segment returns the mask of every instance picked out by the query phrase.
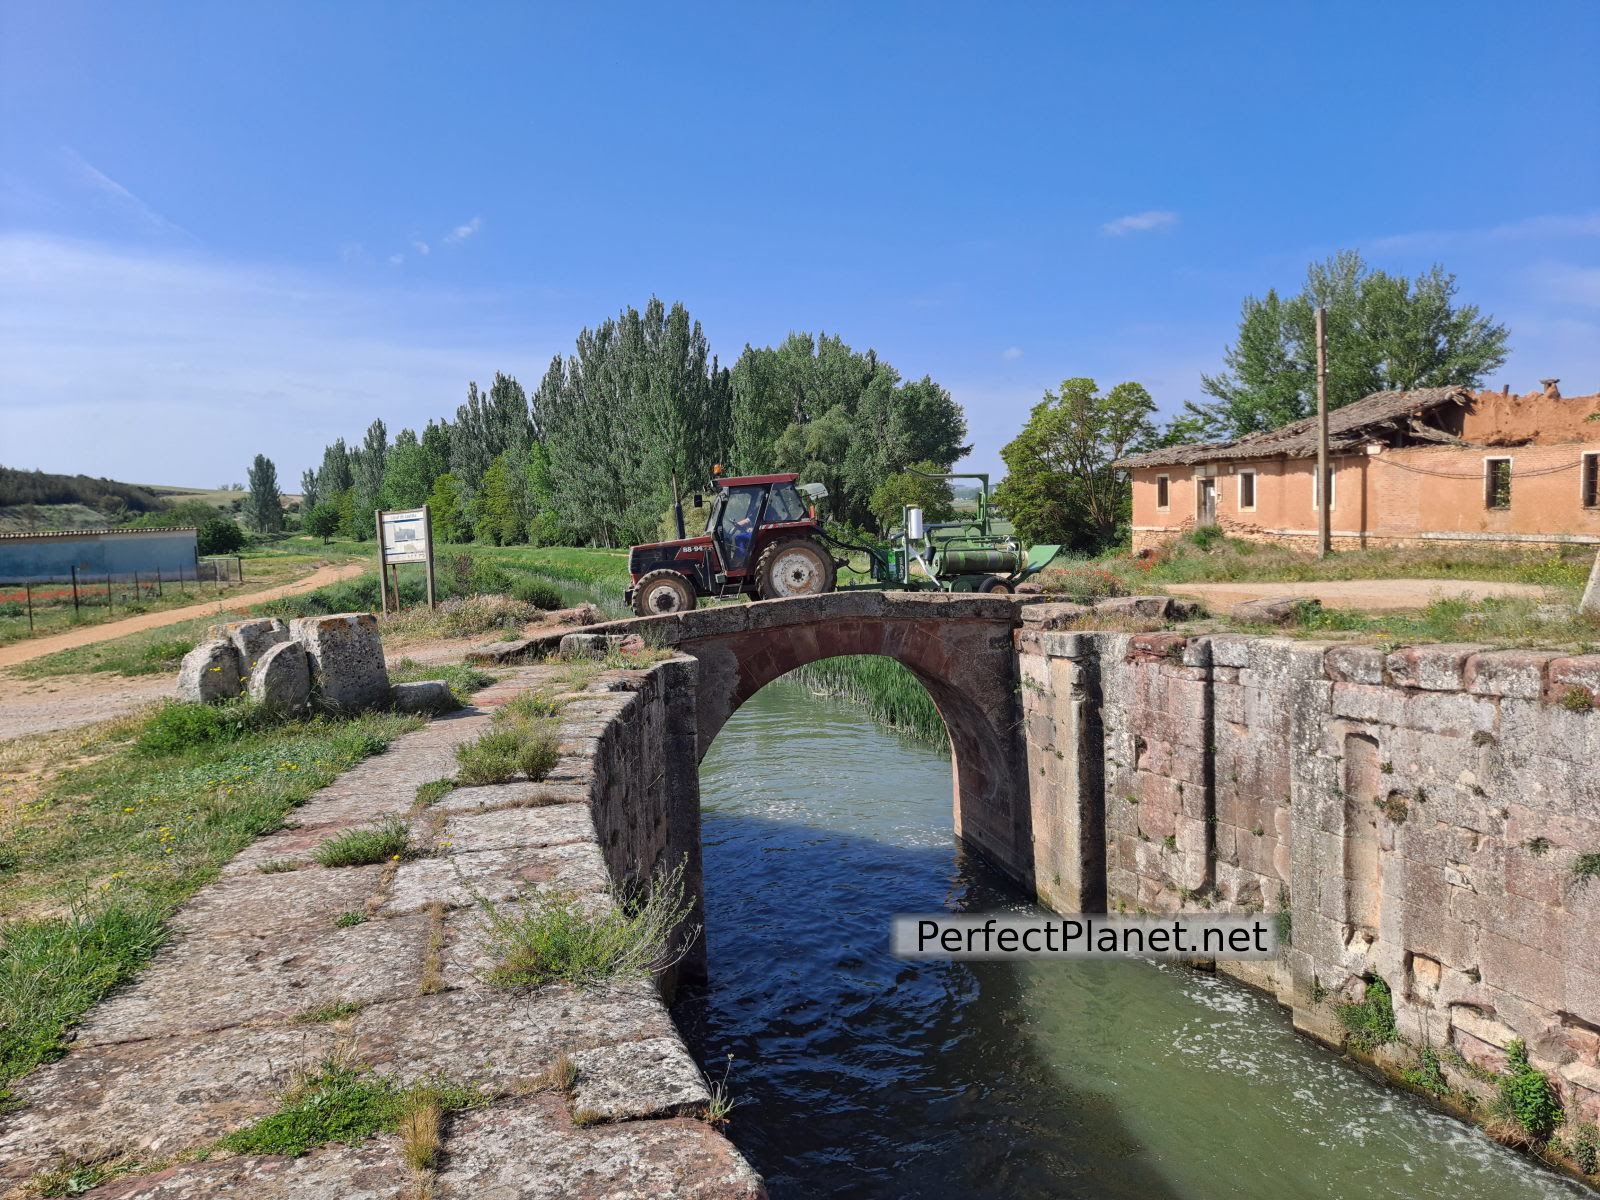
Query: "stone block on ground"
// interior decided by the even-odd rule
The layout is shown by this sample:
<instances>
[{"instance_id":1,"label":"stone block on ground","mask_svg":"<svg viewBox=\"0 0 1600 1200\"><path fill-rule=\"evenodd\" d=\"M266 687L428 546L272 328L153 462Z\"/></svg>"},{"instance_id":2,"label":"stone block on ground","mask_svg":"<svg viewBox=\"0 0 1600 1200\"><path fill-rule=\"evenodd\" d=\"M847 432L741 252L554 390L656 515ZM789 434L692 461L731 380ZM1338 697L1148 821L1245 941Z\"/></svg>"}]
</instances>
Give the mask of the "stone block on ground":
<instances>
[{"instance_id":1,"label":"stone block on ground","mask_svg":"<svg viewBox=\"0 0 1600 1200\"><path fill-rule=\"evenodd\" d=\"M1128 596L1110 598L1098 601L1092 606L1096 614L1125 616L1139 618L1169 620L1185 620L1196 615L1201 607L1197 603L1168 596Z\"/></svg>"},{"instance_id":2,"label":"stone block on ground","mask_svg":"<svg viewBox=\"0 0 1600 1200\"><path fill-rule=\"evenodd\" d=\"M1318 598L1306 596L1286 596L1282 597L1263 597L1245 601L1233 607L1229 615L1233 621L1282 626L1292 624L1303 615L1309 615L1321 610L1322 606Z\"/></svg>"},{"instance_id":3,"label":"stone block on ground","mask_svg":"<svg viewBox=\"0 0 1600 1200\"><path fill-rule=\"evenodd\" d=\"M249 620L218 623L208 627L207 638L230 641L239 653L247 675L271 647L291 640L286 623L279 618L259 618Z\"/></svg>"},{"instance_id":4,"label":"stone block on ground","mask_svg":"<svg viewBox=\"0 0 1600 1200\"><path fill-rule=\"evenodd\" d=\"M391 690L391 700L395 710L406 713L433 714L455 710L459 705L447 682L443 680L426 680L394 685Z\"/></svg>"},{"instance_id":5,"label":"stone block on ground","mask_svg":"<svg viewBox=\"0 0 1600 1200\"><path fill-rule=\"evenodd\" d=\"M438 1176L442 1195L489 1197L670 1197L728 1200L755 1200L766 1195L760 1178L728 1141L700 1122L683 1119L574 1127L554 1096L534 1096L517 1103L469 1114L452 1123L446 1161ZM529 1164L537 1164L537 1173L530 1173Z\"/></svg>"},{"instance_id":6,"label":"stone block on ground","mask_svg":"<svg viewBox=\"0 0 1600 1200\"><path fill-rule=\"evenodd\" d=\"M646 1119L654 1117L692 1115L710 1100L709 1091L697 1065L676 1036L611 1045L571 1055L577 1076L572 1091L572 1110L595 1114L595 1118L609 1121Z\"/></svg>"},{"instance_id":7,"label":"stone block on ground","mask_svg":"<svg viewBox=\"0 0 1600 1200\"><path fill-rule=\"evenodd\" d=\"M268 647L256 662L249 678L249 694L252 699L274 711L290 713L302 711L309 706L311 695L311 679L308 658L303 646L297 641L283 641Z\"/></svg>"},{"instance_id":8,"label":"stone block on ground","mask_svg":"<svg viewBox=\"0 0 1600 1200\"><path fill-rule=\"evenodd\" d=\"M242 662L236 647L229 640L213 639L201 643L183 657L178 678L178 696L184 700L211 703L235 697L240 694L243 682Z\"/></svg>"},{"instance_id":9,"label":"stone block on ground","mask_svg":"<svg viewBox=\"0 0 1600 1200\"><path fill-rule=\"evenodd\" d=\"M347 613L324 616L297 618L290 625L292 637L305 648L310 664L313 684L323 704L338 710L353 711L386 706L389 702L390 686L376 617L369 613Z\"/></svg>"},{"instance_id":10,"label":"stone block on ground","mask_svg":"<svg viewBox=\"0 0 1600 1200\"><path fill-rule=\"evenodd\" d=\"M625 652L644 649L643 639L635 634L574 633L565 635L560 639L559 652L563 657L603 656L613 650Z\"/></svg>"}]
</instances>

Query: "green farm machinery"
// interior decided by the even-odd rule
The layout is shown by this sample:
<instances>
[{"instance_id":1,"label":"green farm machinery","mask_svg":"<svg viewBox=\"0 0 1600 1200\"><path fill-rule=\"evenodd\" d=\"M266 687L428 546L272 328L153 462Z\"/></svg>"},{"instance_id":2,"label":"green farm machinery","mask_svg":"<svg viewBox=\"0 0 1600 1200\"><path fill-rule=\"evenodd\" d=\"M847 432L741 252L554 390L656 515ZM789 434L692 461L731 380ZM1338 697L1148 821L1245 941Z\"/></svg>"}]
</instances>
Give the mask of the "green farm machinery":
<instances>
[{"instance_id":1,"label":"green farm machinery","mask_svg":"<svg viewBox=\"0 0 1600 1200\"><path fill-rule=\"evenodd\" d=\"M940 522L926 522L919 506L904 506L900 528L891 532L889 547L839 546L867 555L871 585L908 590L934 590L1004 594L1014 592L1016 585L1045 568L1061 552L1058 545L1037 545L1026 549L1014 535L994 533L989 491L989 477L985 474L952 474L926 475L937 480L977 480L976 512L969 518Z\"/></svg>"}]
</instances>

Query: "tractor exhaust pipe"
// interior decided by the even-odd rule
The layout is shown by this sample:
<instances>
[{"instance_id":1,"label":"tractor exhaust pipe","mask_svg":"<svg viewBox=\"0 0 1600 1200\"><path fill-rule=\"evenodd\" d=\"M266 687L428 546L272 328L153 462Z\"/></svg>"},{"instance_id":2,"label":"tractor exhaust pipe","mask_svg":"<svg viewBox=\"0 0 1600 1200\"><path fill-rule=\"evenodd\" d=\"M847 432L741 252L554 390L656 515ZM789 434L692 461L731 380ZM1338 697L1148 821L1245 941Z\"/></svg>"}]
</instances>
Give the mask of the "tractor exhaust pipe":
<instances>
[{"instance_id":1,"label":"tractor exhaust pipe","mask_svg":"<svg viewBox=\"0 0 1600 1200\"><path fill-rule=\"evenodd\" d=\"M676 474L672 474L673 506L677 540L686 540L686 529L684 512Z\"/></svg>"}]
</instances>

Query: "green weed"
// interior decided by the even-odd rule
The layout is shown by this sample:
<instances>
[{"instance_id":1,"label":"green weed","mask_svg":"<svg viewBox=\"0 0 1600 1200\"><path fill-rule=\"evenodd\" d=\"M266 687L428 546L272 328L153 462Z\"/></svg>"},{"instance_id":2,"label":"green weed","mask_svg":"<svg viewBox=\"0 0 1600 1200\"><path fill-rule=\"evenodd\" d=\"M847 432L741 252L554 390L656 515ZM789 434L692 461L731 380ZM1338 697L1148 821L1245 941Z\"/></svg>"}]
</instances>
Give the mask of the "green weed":
<instances>
[{"instance_id":1,"label":"green weed","mask_svg":"<svg viewBox=\"0 0 1600 1200\"><path fill-rule=\"evenodd\" d=\"M399 817L391 816L378 825L347 830L321 843L312 855L321 866L332 868L369 865L407 857L411 855L410 834L407 823Z\"/></svg>"},{"instance_id":2,"label":"green weed","mask_svg":"<svg viewBox=\"0 0 1600 1200\"><path fill-rule=\"evenodd\" d=\"M1394 1019L1391 993L1386 983L1380 978L1374 978L1367 982L1364 998L1358 1002L1337 1005L1337 1014L1341 1022L1350 1033L1349 1044L1357 1049L1369 1052L1396 1039L1398 1034Z\"/></svg>"},{"instance_id":3,"label":"green weed","mask_svg":"<svg viewBox=\"0 0 1600 1200\"><path fill-rule=\"evenodd\" d=\"M657 876L645 893L622 897L599 913L578 894L556 893L538 897L526 907L500 907L482 901L490 953L496 963L487 976L491 985L502 988L536 987L558 981L586 988L615 978L647 976L672 965L671 940L692 906L684 893L681 868Z\"/></svg>"}]
</instances>

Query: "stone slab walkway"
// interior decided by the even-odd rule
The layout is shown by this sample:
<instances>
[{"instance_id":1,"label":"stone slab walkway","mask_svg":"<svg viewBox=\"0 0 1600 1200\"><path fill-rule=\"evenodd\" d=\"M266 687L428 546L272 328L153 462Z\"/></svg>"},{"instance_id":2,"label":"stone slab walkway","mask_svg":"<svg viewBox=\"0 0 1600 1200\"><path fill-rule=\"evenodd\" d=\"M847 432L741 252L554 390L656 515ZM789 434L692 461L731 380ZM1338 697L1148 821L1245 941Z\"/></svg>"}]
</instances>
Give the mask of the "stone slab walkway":
<instances>
[{"instance_id":1,"label":"stone slab walkway","mask_svg":"<svg viewBox=\"0 0 1600 1200\"><path fill-rule=\"evenodd\" d=\"M417 785L454 774L454 748L484 731L492 707L539 680L534 666L501 681L478 696L478 707L434 721L348 772L292 814L295 825L251 844L177 914L169 942L139 978L89 1012L67 1057L37 1069L20 1083L23 1108L0 1119L0 1190L7 1199L28 1195L30 1178L55 1166L122 1159L143 1165L88 1193L117 1200L194 1200L212 1196L321 1198L456 1197L759 1197L760 1179L725 1138L701 1119L709 1093L652 984L640 981L585 992L558 984L519 994L489 988L481 977L488 960L473 893L499 901L556 887L609 905L609 881L582 788L521 783L458 790L428 809L414 804ZM489 1099L483 1107L447 1118L438 1172L409 1171L393 1135L301 1156L196 1156L216 1138L275 1111L292 1074L334 1055L407 1083L439 1076L475 1087ZM395 816L405 819L426 857L370 867L328 869L315 864L312 851L328 836ZM577 1070L570 1092L555 1091L546 1077L563 1054ZM329 1005L353 1006L348 1015L322 1022L308 1016Z\"/></svg>"}]
</instances>

